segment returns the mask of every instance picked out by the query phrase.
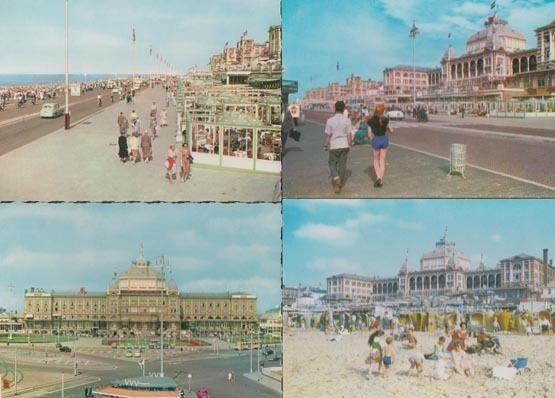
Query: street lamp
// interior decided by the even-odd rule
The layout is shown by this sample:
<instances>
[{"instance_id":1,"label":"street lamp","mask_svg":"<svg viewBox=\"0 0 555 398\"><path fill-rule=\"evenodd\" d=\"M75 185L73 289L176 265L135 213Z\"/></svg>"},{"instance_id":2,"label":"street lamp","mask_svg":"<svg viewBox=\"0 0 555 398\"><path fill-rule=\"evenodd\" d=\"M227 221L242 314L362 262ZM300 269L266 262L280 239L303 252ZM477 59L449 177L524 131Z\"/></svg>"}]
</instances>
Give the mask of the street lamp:
<instances>
[{"instance_id":1,"label":"street lamp","mask_svg":"<svg viewBox=\"0 0 555 398\"><path fill-rule=\"evenodd\" d=\"M187 375L188 379L188 391L191 392L191 384L192 374L190 373Z\"/></svg>"},{"instance_id":2,"label":"street lamp","mask_svg":"<svg viewBox=\"0 0 555 398\"><path fill-rule=\"evenodd\" d=\"M62 377L61 384L62 382L61 389L61 394L62 398L64 398L64 373L62 370Z\"/></svg>"},{"instance_id":3,"label":"street lamp","mask_svg":"<svg viewBox=\"0 0 555 398\"><path fill-rule=\"evenodd\" d=\"M15 345L15 351L14 368L14 374L15 390L15 394L13 395L17 395L18 382L17 377L17 348Z\"/></svg>"},{"instance_id":4,"label":"street lamp","mask_svg":"<svg viewBox=\"0 0 555 398\"><path fill-rule=\"evenodd\" d=\"M419 34L419 30L416 26L415 24L415 20L413 20L413 23L409 35L412 39L413 46L412 47L413 69L413 109L415 108L416 104L416 85L415 64L415 39L417 34Z\"/></svg>"},{"instance_id":5,"label":"street lamp","mask_svg":"<svg viewBox=\"0 0 555 398\"><path fill-rule=\"evenodd\" d=\"M66 130L70 130L70 124L69 103L69 81L68 72L69 68L68 53L68 0L65 0L65 120L64 125Z\"/></svg>"}]
</instances>

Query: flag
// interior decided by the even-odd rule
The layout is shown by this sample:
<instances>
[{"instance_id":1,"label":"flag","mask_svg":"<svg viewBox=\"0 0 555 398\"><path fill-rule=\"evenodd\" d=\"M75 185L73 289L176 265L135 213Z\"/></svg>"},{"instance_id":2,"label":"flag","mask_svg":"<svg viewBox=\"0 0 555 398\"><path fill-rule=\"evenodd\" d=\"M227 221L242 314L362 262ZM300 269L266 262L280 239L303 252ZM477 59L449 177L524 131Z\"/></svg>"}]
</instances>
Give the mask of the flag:
<instances>
[{"instance_id":1,"label":"flag","mask_svg":"<svg viewBox=\"0 0 555 398\"><path fill-rule=\"evenodd\" d=\"M451 32L448 33L448 38L451 38Z\"/></svg>"},{"instance_id":2,"label":"flag","mask_svg":"<svg viewBox=\"0 0 555 398\"><path fill-rule=\"evenodd\" d=\"M491 9L495 9L496 7L496 1L494 0L491 2Z\"/></svg>"},{"instance_id":3,"label":"flag","mask_svg":"<svg viewBox=\"0 0 555 398\"><path fill-rule=\"evenodd\" d=\"M339 71L340 67L339 61L337 61L336 68L337 71Z\"/></svg>"},{"instance_id":4,"label":"flag","mask_svg":"<svg viewBox=\"0 0 555 398\"><path fill-rule=\"evenodd\" d=\"M153 51L152 48L153 47L150 47L149 52L149 56L152 56Z\"/></svg>"},{"instance_id":5,"label":"flag","mask_svg":"<svg viewBox=\"0 0 555 398\"><path fill-rule=\"evenodd\" d=\"M226 41L224 47L225 48L227 48L229 43L229 41Z\"/></svg>"},{"instance_id":6,"label":"flag","mask_svg":"<svg viewBox=\"0 0 555 398\"><path fill-rule=\"evenodd\" d=\"M248 33L248 30L245 30L243 33L242 37L246 37Z\"/></svg>"},{"instance_id":7,"label":"flag","mask_svg":"<svg viewBox=\"0 0 555 398\"><path fill-rule=\"evenodd\" d=\"M132 34L132 42L135 43L136 39L136 35L135 30L133 27Z\"/></svg>"}]
</instances>

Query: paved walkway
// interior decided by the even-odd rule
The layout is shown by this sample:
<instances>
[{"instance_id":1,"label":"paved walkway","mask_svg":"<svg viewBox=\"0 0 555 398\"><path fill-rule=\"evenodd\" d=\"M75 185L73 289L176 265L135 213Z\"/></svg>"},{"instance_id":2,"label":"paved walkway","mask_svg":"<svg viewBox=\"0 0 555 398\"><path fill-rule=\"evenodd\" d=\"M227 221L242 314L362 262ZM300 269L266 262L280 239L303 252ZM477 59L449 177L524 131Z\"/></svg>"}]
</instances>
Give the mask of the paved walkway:
<instances>
[{"instance_id":1,"label":"paved walkway","mask_svg":"<svg viewBox=\"0 0 555 398\"><path fill-rule=\"evenodd\" d=\"M165 171L164 167L165 155L170 144L175 142L176 122L176 111L172 108L168 113L169 126L162 128L160 135L153 143L153 161L148 164L124 164L119 161L117 141L118 135L117 116L121 110L128 116L133 108L140 115L143 128L148 126L148 115L152 101L157 101L159 111L164 103L165 94L161 86L141 91L135 99L135 105L127 105L123 101L101 110L78 123L69 131L59 130L8 153L0 157L0 200L27 201L245 201L275 201L274 190L280 176L255 173L211 169L193 164L192 178L185 183L175 182L171 185L164 177Z\"/></svg>"},{"instance_id":2,"label":"paved walkway","mask_svg":"<svg viewBox=\"0 0 555 398\"><path fill-rule=\"evenodd\" d=\"M323 125L308 122L300 128L302 135L300 143L290 140L286 143L283 164L283 197L288 198L364 198L368 197L387 198L488 198L511 197L555 197L555 191L471 167L467 167L466 179L456 176L448 176L449 161L404 147L395 144L394 136L388 154L384 185L380 190L373 187L374 172L371 165L372 159L371 148L367 145L357 146L350 151L348 166L350 176L341 194L335 195L333 191L327 161L327 152L323 152Z\"/></svg>"}]
</instances>

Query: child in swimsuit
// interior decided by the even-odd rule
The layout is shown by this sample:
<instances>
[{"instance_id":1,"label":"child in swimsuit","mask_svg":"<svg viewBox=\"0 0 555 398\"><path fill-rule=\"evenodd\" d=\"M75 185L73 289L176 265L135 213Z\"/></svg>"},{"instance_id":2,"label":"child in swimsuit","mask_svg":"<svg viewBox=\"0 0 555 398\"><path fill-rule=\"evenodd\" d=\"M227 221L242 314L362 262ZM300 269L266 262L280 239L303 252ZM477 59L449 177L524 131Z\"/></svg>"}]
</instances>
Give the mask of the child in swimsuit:
<instances>
[{"instance_id":1,"label":"child in swimsuit","mask_svg":"<svg viewBox=\"0 0 555 398\"><path fill-rule=\"evenodd\" d=\"M394 339L390 336L386 338L386 344L384 348L383 349L383 356L384 374L388 372L391 367L393 362L393 358L395 357L395 353L393 345Z\"/></svg>"}]
</instances>

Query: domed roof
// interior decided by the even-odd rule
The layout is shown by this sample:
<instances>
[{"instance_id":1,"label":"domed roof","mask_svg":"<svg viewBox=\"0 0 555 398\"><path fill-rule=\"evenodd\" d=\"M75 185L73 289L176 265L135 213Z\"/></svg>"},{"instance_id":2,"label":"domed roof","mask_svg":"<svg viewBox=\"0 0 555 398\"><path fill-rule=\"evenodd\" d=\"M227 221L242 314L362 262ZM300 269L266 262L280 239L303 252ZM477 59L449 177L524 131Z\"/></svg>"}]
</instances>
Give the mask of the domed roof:
<instances>
[{"instance_id":1,"label":"domed roof","mask_svg":"<svg viewBox=\"0 0 555 398\"><path fill-rule=\"evenodd\" d=\"M487 43L482 47L490 48L501 43L500 36L508 37L526 42L526 37L520 32L508 26L507 21L496 17L489 17L487 21L484 24L484 28L478 32L471 35L467 42L467 47L478 41L484 41Z\"/></svg>"}]
</instances>

